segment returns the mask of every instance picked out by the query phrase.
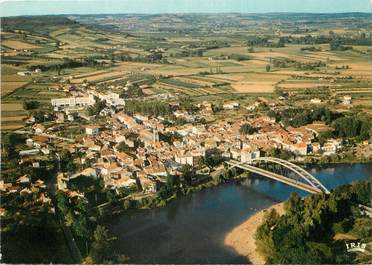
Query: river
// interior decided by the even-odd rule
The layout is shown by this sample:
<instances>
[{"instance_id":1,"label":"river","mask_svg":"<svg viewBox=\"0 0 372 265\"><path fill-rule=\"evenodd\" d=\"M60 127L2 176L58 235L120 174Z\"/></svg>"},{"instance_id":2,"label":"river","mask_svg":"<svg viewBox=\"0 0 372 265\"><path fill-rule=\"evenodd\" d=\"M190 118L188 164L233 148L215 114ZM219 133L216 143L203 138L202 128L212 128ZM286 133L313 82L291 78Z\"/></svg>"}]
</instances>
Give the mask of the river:
<instances>
[{"instance_id":1,"label":"river","mask_svg":"<svg viewBox=\"0 0 372 265\"><path fill-rule=\"evenodd\" d=\"M307 193L281 183L263 178L251 177L240 182L231 182L182 197L170 202L166 207L148 210L135 210L113 218L107 225L109 229L118 239L114 245L115 254L124 254L130 257L130 263L247 263L246 259L224 245L224 238L226 234L256 212L288 198L294 190L302 196L308 195ZM366 179L372 177L372 164L356 164L352 165L335 165L324 167L314 167L307 170L327 187L331 189L343 184L347 184L353 181Z\"/></svg>"}]
</instances>

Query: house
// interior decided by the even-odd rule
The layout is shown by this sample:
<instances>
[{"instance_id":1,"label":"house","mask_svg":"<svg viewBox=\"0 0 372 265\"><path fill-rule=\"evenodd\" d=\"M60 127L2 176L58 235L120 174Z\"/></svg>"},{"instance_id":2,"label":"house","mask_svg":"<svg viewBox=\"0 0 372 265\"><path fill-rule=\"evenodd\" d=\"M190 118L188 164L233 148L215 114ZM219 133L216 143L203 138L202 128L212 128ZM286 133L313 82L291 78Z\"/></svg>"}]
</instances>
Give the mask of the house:
<instances>
[{"instance_id":1,"label":"house","mask_svg":"<svg viewBox=\"0 0 372 265\"><path fill-rule=\"evenodd\" d=\"M50 154L50 150L46 147L44 147L39 150L45 155L49 155Z\"/></svg>"},{"instance_id":2,"label":"house","mask_svg":"<svg viewBox=\"0 0 372 265\"><path fill-rule=\"evenodd\" d=\"M20 193L21 195L30 194L33 192L28 188L27 187L23 189L20 191Z\"/></svg>"},{"instance_id":3,"label":"house","mask_svg":"<svg viewBox=\"0 0 372 265\"><path fill-rule=\"evenodd\" d=\"M56 122L59 123L64 123L64 121L65 117L63 112L59 112L61 113L57 113L56 116Z\"/></svg>"},{"instance_id":4,"label":"house","mask_svg":"<svg viewBox=\"0 0 372 265\"><path fill-rule=\"evenodd\" d=\"M217 141L215 139L211 138L207 139L206 139L204 143L205 148L210 148L208 149L215 148L217 147Z\"/></svg>"},{"instance_id":5,"label":"house","mask_svg":"<svg viewBox=\"0 0 372 265\"><path fill-rule=\"evenodd\" d=\"M33 185L35 187L45 189L47 187L43 180L38 179L38 181L37 179Z\"/></svg>"},{"instance_id":6,"label":"house","mask_svg":"<svg viewBox=\"0 0 372 265\"><path fill-rule=\"evenodd\" d=\"M98 126L92 125L90 125L86 127L85 130L86 134L89 135L97 135L99 132L100 127Z\"/></svg>"},{"instance_id":7,"label":"house","mask_svg":"<svg viewBox=\"0 0 372 265\"><path fill-rule=\"evenodd\" d=\"M72 114L68 114L67 118L69 122L70 120L71 122L74 121L74 116Z\"/></svg>"},{"instance_id":8,"label":"house","mask_svg":"<svg viewBox=\"0 0 372 265\"><path fill-rule=\"evenodd\" d=\"M23 150L19 152L19 155L22 156L33 155L37 155L39 153L39 149L31 149L29 150Z\"/></svg>"},{"instance_id":9,"label":"house","mask_svg":"<svg viewBox=\"0 0 372 265\"><path fill-rule=\"evenodd\" d=\"M153 193L157 191L157 185L158 187L156 180L146 177L144 173L139 172L137 175L138 179L139 179L142 190L145 193Z\"/></svg>"},{"instance_id":10,"label":"house","mask_svg":"<svg viewBox=\"0 0 372 265\"><path fill-rule=\"evenodd\" d=\"M27 124L31 124L36 122L36 120L34 116L30 116L26 121Z\"/></svg>"},{"instance_id":11,"label":"house","mask_svg":"<svg viewBox=\"0 0 372 265\"><path fill-rule=\"evenodd\" d=\"M240 153L240 158L241 162L249 162L260 157L260 152L257 148L245 147L247 148L243 148Z\"/></svg>"},{"instance_id":12,"label":"house","mask_svg":"<svg viewBox=\"0 0 372 265\"><path fill-rule=\"evenodd\" d=\"M232 110L239 107L239 103L235 102L230 102L232 103L227 103L223 104L223 109L226 110Z\"/></svg>"},{"instance_id":13,"label":"house","mask_svg":"<svg viewBox=\"0 0 372 265\"><path fill-rule=\"evenodd\" d=\"M201 103L201 107L205 109L205 111L210 112L212 112L212 104L206 101L204 101Z\"/></svg>"},{"instance_id":14,"label":"house","mask_svg":"<svg viewBox=\"0 0 372 265\"><path fill-rule=\"evenodd\" d=\"M185 165L186 164L193 166L194 164L194 159L190 152L189 152L182 154L182 152L179 152L175 154L174 158L177 163Z\"/></svg>"},{"instance_id":15,"label":"house","mask_svg":"<svg viewBox=\"0 0 372 265\"><path fill-rule=\"evenodd\" d=\"M18 183L22 184L26 184L30 183L30 178L26 175L19 177L17 180Z\"/></svg>"},{"instance_id":16,"label":"house","mask_svg":"<svg viewBox=\"0 0 372 265\"><path fill-rule=\"evenodd\" d=\"M317 153L321 150L321 146L320 143L312 143L311 145L311 149L312 153Z\"/></svg>"},{"instance_id":17,"label":"house","mask_svg":"<svg viewBox=\"0 0 372 265\"><path fill-rule=\"evenodd\" d=\"M148 121L149 120L147 116L144 116L140 114L135 114L134 117L135 119L141 122Z\"/></svg>"},{"instance_id":18,"label":"house","mask_svg":"<svg viewBox=\"0 0 372 265\"><path fill-rule=\"evenodd\" d=\"M116 154L116 159L119 164L123 167L133 166L134 164L134 159L133 157L129 155L124 152L119 152L117 153Z\"/></svg>"},{"instance_id":19,"label":"house","mask_svg":"<svg viewBox=\"0 0 372 265\"><path fill-rule=\"evenodd\" d=\"M352 97L350 95L347 95L343 96L342 104L346 105L350 105L352 101Z\"/></svg>"},{"instance_id":20,"label":"house","mask_svg":"<svg viewBox=\"0 0 372 265\"><path fill-rule=\"evenodd\" d=\"M144 172L149 176L158 177L165 177L167 176L167 172L165 167L163 163L156 163L144 168Z\"/></svg>"},{"instance_id":21,"label":"house","mask_svg":"<svg viewBox=\"0 0 372 265\"><path fill-rule=\"evenodd\" d=\"M322 103L322 100L318 98L314 98L309 101L313 104L318 104Z\"/></svg>"},{"instance_id":22,"label":"house","mask_svg":"<svg viewBox=\"0 0 372 265\"><path fill-rule=\"evenodd\" d=\"M230 150L231 158L236 160L240 160L241 158L241 151L240 149L232 148Z\"/></svg>"},{"instance_id":23,"label":"house","mask_svg":"<svg viewBox=\"0 0 372 265\"><path fill-rule=\"evenodd\" d=\"M35 135L35 137L34 135L32 139L33 143L33 146L37 148L46 147L47 147L47 144L49 140L49 138L41 135Z\"/></svg>"},{"instance_id":24,"label":"house","mask_svg":"<svg viewBox=\"0 0 372 265\"><path fill-rule=\"evenodd\" d=\"M140 139L144 142L145 146L148 146L155 142L159 142L159 134L157 130L149 131L151 130L141 130L139 135Z\"/></svg>"},{"instance_id":25,"label":"house","mask_svg":"<svg viewBox=\"0 0 372 265\"><path fill-rule=\"evenodd\" d=\"M88 149L90 151L95 152L99 152L101 150L101 146L97 144L93 141L91 141L85 144L85 145Z\"/></svg>"},{"instance_id":26,"label":"house","mask_svg":"<svg viewBox=\"0 0 372 265\"><path fill-rule=\"evenodd\" d=\"M137 124L135 120L135 119L130 116L123 113L119 113L115 115L115 118L120 122L125 125L128 129L134 128Z\"/></svg>"},{"instance_id":27,"label":"house","mask_svg":"<svg viewBox=\"0 0 372 265\"><path fill-rule=\"evenodd\" d=\"M309 150L309 145L305 143L302 142L298 143L290 144L288 150L298 155L307 155Z\"/></svg>"},{"instance_id":28,"label":"house","mask_svg":"<svg viewBox=\"0 0 372 265\"><path fill-rule=\"evenodd\" d=\"M119 170L114 172L112 171L111 170L110 175L105 177L105 186L108 187L119 188L123 187L128 188L132 186L136 186L136 182L135 178L132 178L132 172L131 172L126 169L121 169Z\"/></svg>"},{"instance_id":29,"label":"house","mask_svg":"<svg viewBox=\"0 0 372 265\"><path fill-rule=\"evenodd\" d=\"M88 168L87 168L80 172L76 173L72 175L71 175L70 179L74 179L80 176L91 177L89 178L97 179L99 174L98 175L98 170L96 168L92 168L90 167Z\"/></svg>"},{"instance_id":30,"label":"house","mask_svg":"<svg viewBox=\"0 0 372 265\"><path fill-rule=\"evenodd\" d=\"M182 117L189 115L187 114L189 113L185 112L179 110L177 110L173 112L173 113L176 118L184 118Z\"/></svg>"},{"instance_id":31,"label":"house","mask_svg":"<svg viewBox=\"0 0 372 265\"><path fill-rule=\"evenodd\" d=\"M17 75L22 76L26 76L31 75L31 72L27 71L22 72L21 70L21 72L17 72Z\"/></svg>"},{"instance_id":32,"label":"house","mask_svg":"<svg viewBox=\"0 0 372 265\"><path fill-rule=\"evenodd\" d=\"M336 153L341 147L341 140L335 139L330 139L322 146L322 150L323 150L325 155L328 155Z\"/></svg>"},{"instance_id":33,"label":"house","mask_svg":"<svg viewBox=\"0 0 372 265\"><path fill-rule=\"evenodd\" d=\"M26 144L28 147L32 147L34 144L33 139L29 138L27 139L26 140Z\"/></svg>"},{"instance_id":34,"label":"house","mask_svg":"<svg viewBox=\"0 0 372 265\"><path fill-rule=\"evenodd\" d=\"M40 134L44 132L45 131L45 127L41 124L36 124L32 126L32 128L36 134Z\"/></svg>"}]
</instances>

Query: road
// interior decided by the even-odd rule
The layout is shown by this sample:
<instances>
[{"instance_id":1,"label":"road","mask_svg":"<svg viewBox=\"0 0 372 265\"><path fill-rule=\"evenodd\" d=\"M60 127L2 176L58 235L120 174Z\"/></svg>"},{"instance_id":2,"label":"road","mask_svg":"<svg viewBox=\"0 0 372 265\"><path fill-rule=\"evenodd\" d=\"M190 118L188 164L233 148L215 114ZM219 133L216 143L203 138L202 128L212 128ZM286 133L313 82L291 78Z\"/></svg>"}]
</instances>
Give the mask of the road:
<instances>
[{"instance_id":1,"label":"road","mask_svg":"<svg viewBox=\"0 0 372 265\"><path fill-rule=\"evenodd\" d=\"M56 140L66 141L72 143L76 142L74 141L76 140L68 138L64 137L61 137L53 134L41 133L36 133L28 131L21 130L17 130L13 133L20 134L37 135L45 137L52 139L58 139Z\"/></svg>"}]
</instances>

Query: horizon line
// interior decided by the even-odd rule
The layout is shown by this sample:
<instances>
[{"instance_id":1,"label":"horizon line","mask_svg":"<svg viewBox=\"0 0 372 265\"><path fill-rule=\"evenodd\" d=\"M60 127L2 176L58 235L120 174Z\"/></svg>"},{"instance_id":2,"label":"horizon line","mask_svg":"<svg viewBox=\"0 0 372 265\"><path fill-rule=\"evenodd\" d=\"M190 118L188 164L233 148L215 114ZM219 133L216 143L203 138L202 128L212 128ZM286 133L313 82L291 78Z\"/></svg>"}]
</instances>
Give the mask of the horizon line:
<instances>
[{"instance_id":1,"label":"horizon line","mask_svg":"<svg viewBox=\"0 0 372 265\"><path fill-rule=\"evenodd\" d=\"M341 12L210 12L206 11L202 12L189 12L158 12L152 13L148 12L142 13L133 12L123 13L71 13L49 14L28 14L20 15L0 16L0 18L13 17L28 17L51 16L82 16L97 15L95 16L102 15L176 15L193 14L197 14L201 15L206 14L235 14L252 15L267 14L265 15L274 14L306 14L321 15L344 14L365 14L372 15L372 11L370 12L363 11Z\"/></svg>"}]
</instances>

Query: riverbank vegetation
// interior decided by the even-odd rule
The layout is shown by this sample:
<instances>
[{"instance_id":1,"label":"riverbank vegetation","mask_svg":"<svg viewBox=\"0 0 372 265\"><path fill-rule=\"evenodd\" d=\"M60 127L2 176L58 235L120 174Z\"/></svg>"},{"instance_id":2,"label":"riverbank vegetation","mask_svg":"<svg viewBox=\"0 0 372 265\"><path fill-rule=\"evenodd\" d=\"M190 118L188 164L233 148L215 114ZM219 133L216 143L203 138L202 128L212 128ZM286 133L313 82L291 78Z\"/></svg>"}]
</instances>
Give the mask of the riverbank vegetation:
<instances>
[{"instance_id":1,"label":"riverbank vegetation","mask_svg":"<svg viewBox=\"0 0 372 265\"><path fill-rule=\"evenodd\" d=\"M350 185L340 186L329 194L315 194L302 200L296 193L292 194L290 198L285 204L285 214L280 216L274 209L267 213L261 226L257 229L256 236L256 244L258 252L265 257L266 262L270 264L274 263L287 264L321 264L325 263L334 264L340 264L363 263L371 259L371 255L347 252L345 244L353 238L353 242L367 243L371 241L372 237L372 219L364 214L358 206L358 204L369 205L372 185L372 180L357 182Z\"/></svg>"}]
</instances>

